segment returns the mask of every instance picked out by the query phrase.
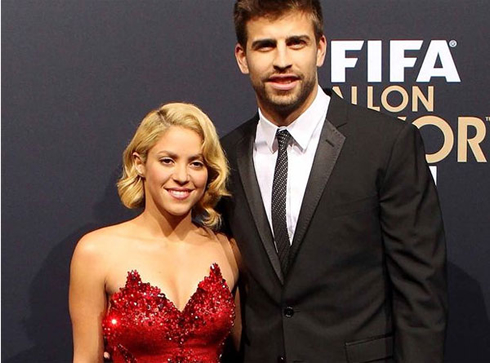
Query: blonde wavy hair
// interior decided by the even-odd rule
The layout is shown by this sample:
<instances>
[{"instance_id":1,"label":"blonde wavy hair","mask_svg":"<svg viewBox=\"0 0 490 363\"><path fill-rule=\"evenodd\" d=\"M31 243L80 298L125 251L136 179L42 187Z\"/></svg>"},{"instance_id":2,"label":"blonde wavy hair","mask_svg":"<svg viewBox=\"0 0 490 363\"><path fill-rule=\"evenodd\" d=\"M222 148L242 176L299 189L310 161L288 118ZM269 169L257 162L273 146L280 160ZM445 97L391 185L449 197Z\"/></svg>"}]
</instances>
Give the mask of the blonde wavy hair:
<instances>
[{"instance_id":1,"label":"blonde wavy hair","mask_svg":"<svg viewBox=\"0 0 490 363\"><path fill-rule=\"evenodd\" d=\"M203 225L215 229L220 225L220 215L214 208L221 197L229 195L225 185L230 171L215 128L208 116L196 106L186 103L168 103L152 111L143 119L136 132L123 154L123 170L122 175L117 184L118 191L122 204L131 209L145 207L144 179L137 173L133 154L138 153L142 161L146 163L148 152L168 129L173 126L182 127L196 132L202 139L202 152L205 164L208 170L208 178L207 187L204 194L192 210L192 216L199 219Z\"/></svg>"}]
</instances>

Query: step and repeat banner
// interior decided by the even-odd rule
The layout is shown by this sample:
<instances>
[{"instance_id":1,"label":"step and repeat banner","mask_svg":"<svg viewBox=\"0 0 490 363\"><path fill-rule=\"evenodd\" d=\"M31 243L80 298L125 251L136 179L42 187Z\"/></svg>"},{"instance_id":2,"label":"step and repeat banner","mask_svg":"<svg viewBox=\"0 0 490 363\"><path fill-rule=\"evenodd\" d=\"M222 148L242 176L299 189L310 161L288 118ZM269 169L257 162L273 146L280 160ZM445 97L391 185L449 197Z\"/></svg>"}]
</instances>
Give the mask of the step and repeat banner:
<instances>
[{"instance_id":1,"label":"step and repeat banner","mask_svg":"<svg viewBox=\"0 0 490 363\"><path fill-rule=\"evenodd\" d=\"M2 175L2 320L2 362L69 362L71 358L71 331L67 302L70 258L77 240L88 231L132 217L136 213L124 209L118 199L115 184L121 169L121 154L139 122L148 111L170 101L184 101L197 104L212 118L221 136L256 113L254 94L247 78L240 74L233 56L235 41L232 19L233 0L60 1L3 0L2 5ZM396 116L414 124L420 129L425 142L427 158L439 191L447 235L450 309L446 362L481 362L490 360L490 136L490 33L489 26L490 2L486 0L372 0L322 0L329 51L326 62L319 72L320 82L351 102Z\"/></svg>"}]
</instances>

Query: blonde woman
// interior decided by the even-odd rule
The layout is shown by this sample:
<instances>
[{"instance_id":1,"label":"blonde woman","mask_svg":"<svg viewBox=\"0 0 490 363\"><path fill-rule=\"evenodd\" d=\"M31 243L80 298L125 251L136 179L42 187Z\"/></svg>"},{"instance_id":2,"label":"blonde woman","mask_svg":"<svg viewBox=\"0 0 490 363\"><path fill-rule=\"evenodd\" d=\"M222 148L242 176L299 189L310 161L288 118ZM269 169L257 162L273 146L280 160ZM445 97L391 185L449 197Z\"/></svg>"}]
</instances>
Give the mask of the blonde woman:
<instances>
[{"instance_id":1,"label":"blonde woman","mask_svg":"<svg viewBox=\"0 0 490 363\"><path fill-rule=\"evenodd\" d=\"M79 241L72 258L69 301L74 341L74 362L101 362L105 345L115 362L218 362L224 342L231 330L238 332L240 328L239 314L235 313L236 287L238 276L238 253L233 242L223 235L213 232L219 224L220 216L213 208L221 197L228 194L225 187L228 171L227 164L213 124L203 112L193 105L180 103L171 103L151 112L144 118L123 154L123 174L117 185L120 197L126 208L143 208L141 215L131 220L91 232Z\"/></svg>"}]
</instances>

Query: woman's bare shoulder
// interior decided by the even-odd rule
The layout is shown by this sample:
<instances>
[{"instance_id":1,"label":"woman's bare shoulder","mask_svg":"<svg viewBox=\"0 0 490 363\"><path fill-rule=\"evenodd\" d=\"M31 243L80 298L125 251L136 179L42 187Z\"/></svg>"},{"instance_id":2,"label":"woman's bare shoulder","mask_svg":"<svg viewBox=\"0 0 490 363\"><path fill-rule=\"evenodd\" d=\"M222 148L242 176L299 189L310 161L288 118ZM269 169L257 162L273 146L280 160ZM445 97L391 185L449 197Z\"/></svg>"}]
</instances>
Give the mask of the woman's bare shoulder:
<instances>
[{"instance_id":1,"label":"woman's bare shoulder","mask_svg":"<svg viewBox=\"0 0 490 363\"><path fill-rule=\"evenodd\" d=\"M105 257L126 239L131 229L131 225L132 221L127 221L125 222L97 229L86 234L78 241L74 254L74 258L86 259L91 260Z\"/></svg>"},{"instance_id":2,"label":"woman's bare shoulder","mask_svg":"<svg viewBox=\"0 0 490 363\"><path fill-rule=\"evenodd\" d=\"M233 249L238 249L235 239L232 238L221 232L215 232L215 234L218 240L221 244L225 246L230 247Z\"/></svg>"},{"instance_id":3,"label":"woman's bare shoulder","mask_svg":"<svg viewBox=\"0 0 490 363\"><path fill-rule=\"evenodd\" d=\"M242 264L240 252L236 243L235 239L228 236L226 234L217 232L215 234L219 242L220 242L229 257L232 257L238 269L241 269Z\"/></svg>"},{"instance_id":4,"label":"woman's bare shoulder","mask_svg":"<svg viewBox=\"0 0 490 363\"><path fill-rule=\"evenodd\" d=\"M230 242L230 240L227 235L221 232L212 231L213 235L217 237L216 238L220 243L225 244L229 244Z\"/></svg>"}]
</instances>

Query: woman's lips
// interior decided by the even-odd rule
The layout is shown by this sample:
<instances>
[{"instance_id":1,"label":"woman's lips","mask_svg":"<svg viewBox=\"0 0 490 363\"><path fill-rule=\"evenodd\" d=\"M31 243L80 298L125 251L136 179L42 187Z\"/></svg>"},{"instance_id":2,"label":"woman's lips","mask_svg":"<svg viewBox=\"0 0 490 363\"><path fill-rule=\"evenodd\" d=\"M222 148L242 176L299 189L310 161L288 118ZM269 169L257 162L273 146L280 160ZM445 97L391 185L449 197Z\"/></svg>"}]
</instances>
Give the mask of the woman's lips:
<instances>
[{"instance_id":1,"label":"woman's lips","mask_svg":"<svg viewBox=\"0 0 490 363\"><path fill-rule=\"evenodd\" d=\"M190 189L167 189L167 191L170 195L176 199L180 200L184 200L185 199L190 195L191 191Z\"/></svg>"}]
</instances>

